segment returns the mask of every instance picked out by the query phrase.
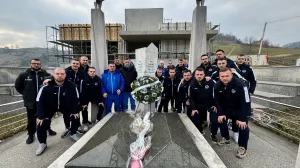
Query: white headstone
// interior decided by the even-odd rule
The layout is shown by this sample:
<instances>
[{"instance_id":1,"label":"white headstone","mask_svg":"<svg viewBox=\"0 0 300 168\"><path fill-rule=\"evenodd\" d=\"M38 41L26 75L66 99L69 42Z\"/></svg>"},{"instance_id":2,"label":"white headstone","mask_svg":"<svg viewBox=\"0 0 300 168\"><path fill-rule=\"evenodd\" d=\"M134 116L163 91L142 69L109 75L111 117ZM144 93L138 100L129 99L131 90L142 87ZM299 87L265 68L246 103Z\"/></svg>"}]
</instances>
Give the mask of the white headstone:
<instances>
[{"instance_id":1,"label":"white headstone","mask_svg":"<svg viewBox=\"0 0 300 168\"><path fill-rule=\"evenodd\" d=\"M155 76L155 72L157 68L158 50L158 49L152 42L146 49L146 47L138 49L136 49L135 53L136 55L135 66L138 73L138 77L145 76Z\"/></svg>"},{"instance_id":2,"label":"white headstone","mask_svg":"<svg viewBox=\"0 0 300 168\"><path fill-rule=\"evenodd\" d=\"M150 76L155 77L155 72L157 68L158 50L158 49L152 42L146 49L146 47L138 49L135 50L136 57L135 64L136 69L138 74L138 78L144 76ZM138 110L146 111L150 111L154 112L155 107L155 103L153 103L150 105L140 104L138 108ZM137 101L136 104L138 103Z\"/></svg>"}]
</instances>

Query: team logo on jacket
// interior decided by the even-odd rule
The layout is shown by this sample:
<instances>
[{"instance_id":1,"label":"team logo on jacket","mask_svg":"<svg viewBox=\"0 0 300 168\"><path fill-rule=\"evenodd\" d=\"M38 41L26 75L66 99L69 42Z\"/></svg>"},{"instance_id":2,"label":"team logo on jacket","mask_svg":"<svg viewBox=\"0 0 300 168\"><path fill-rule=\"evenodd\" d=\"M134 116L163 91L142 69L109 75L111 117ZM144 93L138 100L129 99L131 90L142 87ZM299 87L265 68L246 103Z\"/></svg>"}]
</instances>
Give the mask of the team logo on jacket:
<instances>
[{"instance_id":1,"label":"team logo on jacket","mask_svg":"<svg viewBox=\"0 0 300 168\"><path fill-rule=\"evenodd\" d=\"M236 90L232 89L231 91L233 94L236 93Z\"/></svg>"},{"instance_id":2,"label":"team logo on jacket","mask_svg":"<svg viewBox=\"0 0 300 168\"><path fill-rule=\"evenodd\" d=\"M209 89L209 85L205 85L205 89Z\"/></svg>"},{"instance_id":3,"label":"team logo on jacket","mask_svg":"<svg viewBox=\"0 0 300 168\"><path fill-rule=\"evenodd\" d=\"M212 71L212 68L210 68L209 71Z\"/></svg>"},{"instance_id":4,"label":"team logo on jacket","mask_svg":"<svg viewBox=\"0 0 300 168\"><path fill-rule=\"evenodd\" d=\"M99 83L95 82L95 86L99 85L97 84Z\"/></svg>"},{"instance_id":5,"label":"team logo on jacket","mask_svg":"<svg viewBox=\"0 0 300 168\"><path fill-rule=\"evenodd\" d=\"M246 73L246 70L242 70L243 73Z\"/></svg>"},{"instance_id":6,"label":"team logo on jacket","mask_svg":"<svg viewBox=\"0 0 300 168\"><path fill-rule=\"evenodd\" d=\"M65 92L63 92L63 96L65 96Z\"/></svg>"}]
</instances>

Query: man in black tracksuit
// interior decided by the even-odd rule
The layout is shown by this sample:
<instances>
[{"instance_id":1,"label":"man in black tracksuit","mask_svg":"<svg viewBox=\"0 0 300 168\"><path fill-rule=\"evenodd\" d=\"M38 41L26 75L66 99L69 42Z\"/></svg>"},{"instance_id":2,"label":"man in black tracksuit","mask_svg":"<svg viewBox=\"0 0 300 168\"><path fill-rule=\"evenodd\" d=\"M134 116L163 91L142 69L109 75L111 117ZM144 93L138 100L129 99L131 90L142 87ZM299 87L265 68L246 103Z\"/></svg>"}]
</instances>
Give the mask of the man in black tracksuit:
<instances>
[{"instance_id":1,"label":"man in black tracksuit","mask_svg":"<svg viewBox=\"0 0 300 168\"><path fill-rule=\"evenodd\" d=\"M228 66L228 59L222 58L218 60L217 61L217 67L215 71L216 72L213 72L211 77L215 82L219 81L219 70L224 68L226 67L230 68ZM235 77L240 78L246 81L248 81L241 75L241 71L238 69L234 69L233 67L232 71L233 70L232 72Z\"/></svg>"},{"instance_id":2,"label":"man in black tracksuit","mask_svg":"<svg viewBox=\"0 0 300 168\"><path fill-rule=\"evenodd\" d=\"M183 73L186 69L187 71L187 69L183 63L183 59L179 59L178 61L178 65L176 67L176 71L175 69L176 73L176 78L180 80L183 78Z\"/></svg>"},{"instance_id":3,"label":"man in black tracksuit","mask_svg":"<svg viewBox=\"0 0 300 168\"><path fill-rule=\"evenodd\" d=\"M163 69L161 68L157 68L156 73L155 71L155 75L159 80L163 85L164 78L163 73ZM162 109L163 105L160 100L159 105L158 102L157 100L155 103L155 109L159 108L157 107L160 106L160 109Z\"/></svg>"},{"instance_id":4,"label":"man in black tracksuit","mask_svg":"<svg viewBox=\"0 0 300 168\"><path fill-rule=\"evenodd\" d=\"M238 56L237 57L238 66L241 72L241 75L248 81L250 86L249 87L249 93L254 94L254 93L256 86L256 80L252 67L249 65L245 64L245 55L242 54Z\"/></svg>"},{"instance_id":5,"label":"man in black tracksuit","mask_svg":"<svg viewBox=\"0 0 300 168\"><path fill-rule=\"evenodd\" d=\"M226 68L220 70L220 80L215 84L214 91L214 96L216 101L218 112L217 111L218 117L218 122L220 123L221 133L223 139L217 144L221 145L230 144L229 134L228 129L227 122L228 118L232 118L232 130L235 132L239 131L239 137L238 139L239 149L237 153L237 157L241 158L245 157L246 153L249 136L248 120L250 115L250 99L248 91L248 87L242 79L237 78L233 76L230 69Z\"/></svg>"},{"instance_id":6,"label":"man in black tracksuit","mask_svg":"<svg viewBox=\"0 0 300 168\"><path fill-rule=\"evenodd\" d=\"M208 55L207 54L203 54L201 57L201 62L202 62L200 66L196 67L199 68L200 68L204 69L205 73L205 76L211 77L213 72L216 71L217 66L216 68L216 66L211 64L208 59ZM193 75L194 77L195 72L194 70Z\"/></svg>"},{"instance_id":7,"label":"man in black tracksuit","mask_svg":"<svg viewBox=\"0 0 300 168\"><path fill-rule=\"evenodd\" d=\"M207 111L209 111L211 115L212 128L211 132L213 141L215 142L217 141L215 136L217 133L218 126L217 125L217 118L216 113L217 111L215 103L213 96L213 89L215 82L212 80L207 81L205 78L205 74L203 69L200 68L195 70L195 79L191 82L189 90L189 95L192 112L191 117L192 115L192 121L202 134L204 134L202 126L203 117L207 116Z\"/></svg>"},{"instance_id":8,"label":"man in black tracksuit","mask_svg":"<svg viewBox=\"0 0 300 168\"><path fill-rule=\"evenodd\" d=\"M216 58L213 64L213 65L217 66L217 60L222 59L223 59L223 58L227 60L227 64L229 68L239 69L238 68L238 67L235 62L225 56L225 54L224 50L218 49L216 52Z\"/></svg>"},{"instance_id":9,"label":"man in black tracksuit","mask_svg":"<svg viewBox=\"0 0 300 168\"><path fill-rule=\"evenodd\" d=\"M162 95L162 103L164 108L164 112L168 112L168 105L171 100L171 105L174 112L175 110L173 109L175 109L172 103L172 100L175 101L175 107L178 107L178 101L176 101L178 85L180 81L175 77L175 68L170 68L169 71L169 77L164 79L163 87L164 89ZM158 112L161 112L162 109L160 108L159 107Z\"/></svg>"},{"instance_id":10,"label":"man in black tracksuit","mask_svg":"<svg viewBox=\"0 0 300 168\"><path fill-rule=\"evenodd\" d=\"M95 67L89 67L88 73L88 77L86 77L82 84L82 88L80 98L80 103L83 110L82 117L82 122L84 126L83 130L86 131L87 131L89 126L88 119L88 110L87 112L89 102L98 106L99 109L98 110L96 123L101 120L104 108L102 88L102 82L99 76L96 75L96 71Z\"/></svg>"},{"instance_id":11,"label":"man in black tracksuit","mask_svg":"<svg viewBox=\"0 0 300 168\"><path fill-rule=\"evenodd\" d=\"M30 68L25 71L18 76L15 82L15 87L18 92L23 95L24 105L26 107L27 113L27 122L28 138L26 141L27 145L28 144L32 143L34 140L34 135L36 131L36 116L37 112L36 101L36 97L41 86L46 78L50 78L52 76L48 72L42 69L41 68L41 64L39 59L32 59L30 62ZM49 135L56 135L56 132L52 131L49 127Z\"/></svg>"},{"instance_id":12,"label":"man in black tracksuit","mask_svg":"<svg viewBox=\"0 0 300 168\"><path fill-rule=\"evenodd\" d=\"M137 78L137 72L134 65L129 58L125 58L124 61L123 67L120 70L121 73L124 79L125 84L123 93L121 95L123 99L121 100L124 102L120 102L123 104L124 111L131 111L135 111L136 107L135 100L134 100L132 95L131 94L132 90L131 86L132 82L136 80ZM129 110L128 103L128 98L130 101L130 106L131 104L130 110Z\"/></svg>"},{"instance_id":13,"label":"man in black tracksuit","mask_svg":"<svg viewBox=\"0 0 300 168\"><path fill-rule=\"evenodd\" d=\"M82 90L82 83L85 76L86 76L84 71L80 70L80 63L79 59L75 58L71 60L71 66L65 69L66 75L66 80L70 81L71 82L76 86L79 91ZM86 111L85 111L78 106L80 112L81 109L82 113L82 117L89 114L83 114L88 112ZM66 137L69 133L68 132L64 132L61 136L62 138ZM81 126L78 131L81 133L84 133L84 131L82 131ZM71 121L66 121L70 118L68 118L64 121L69 123ZM93 124L89 121L88 122L89 124ZM65 125L66 126L67 126L66 122Z\"/></svg>"},{"instance_id":14,"label":"man in black tracksuit","mask_svg":"<svg viewBox=\"0 0 300 168\"><path fill-rule=\"evenodd\" d=\"M88 77L88 71L89 67L88 62L88 57L86 56L81 56L80 59L80 66L79 70L84 72L84 76L87 77Z\"/></svg>"},{"instance_id":15,"label":"man in black tracksuit","mask_svg":"<svg viewBox=\"0 0 300 168\"><path fill-rule=\"evenodd\" d=\"M46 138L47 140L47 134L46 132L49 128L51 119L57 111L63 113L64 120L69 117L68 121L72 120L72 124L68 123L67 128L71 128L71 140L77 141L79 138L76 132L78 128L79 124L78 106L79 104L79 94L77 89L74 84L67 80L65 80L65 70L61 68L54 69L54 80L50 81L47 85L42 87L39 92L36 99L38 112L37 113L38 120L37 121L37 136L40 143L35 155L41 155L47 147Z\"/></svg>"},{"instance_id":16,"label":"man in black tracksuit","mask_svg":"<svg viewBox=\"0 0 300 168\"><path fill-rule=\"evenodd\" d=\"M192 81L191 71L189 70L185 70L183 73L183 79L181 79L181 80L178 87L178 94L177 98L178 104L178 108L177 112L180 113L185 109L187 101L188 101L188 89L190 85L191 79Z\"/></svg>"},{"instance_id":17,"label":"man in black tracksuit","mask_svg":"<svg viewBox=\"0 0 300 168\"><path fill-rule=\"evenodd\" d=\"M74 86L76 86L78 90L80 90L82 81L83 80L85 75L84 76L85 72L81 70L80 69L80 61L78 59L74 58L71 62L71 66L65 69L66 73L66 80L68 80L74 84L76 85Z\"/></svg>"}]
</instances>

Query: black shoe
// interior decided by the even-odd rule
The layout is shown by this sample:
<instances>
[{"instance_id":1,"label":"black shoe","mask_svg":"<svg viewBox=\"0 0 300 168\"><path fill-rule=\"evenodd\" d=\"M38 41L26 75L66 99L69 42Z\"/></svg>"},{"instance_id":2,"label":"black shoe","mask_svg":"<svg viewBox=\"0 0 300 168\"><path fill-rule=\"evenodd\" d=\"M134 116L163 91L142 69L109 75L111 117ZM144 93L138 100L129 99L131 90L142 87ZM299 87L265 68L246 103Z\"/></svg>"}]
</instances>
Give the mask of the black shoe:
<instances>
[{"instance_id":1,"label":"black shoe","mask_svg":"<svg viewBox=\"0 0 300 168\"><path fill-rule=\"evenodd\" d=\"M26 144L30 144L34 142L34 136L28 136L27 141L26 139Z\"/></svg>"},{"instance_id":2,"label":"black shoe","mask_svg":"<svg viewBox=\"0 0 300 168\"><path fill-rule=\"evenodd\" d=\"M206 128L208 125L206 121L204 121L204 123L202 125L203 128Z\"/></svg>"},{"instance_id":3,"label":"black shoe","mask_svg":"<svg viewBox=\"0 0 300 168\"><path fill-rule=\"evenodd\" d=\"M50 136L54 136L58 134L57 133L51 129L50 130L49 128L48 133Z\"/></svg>"},{"instance_id":4,"label":"black shoe","mask_svg":"<svg viewBox=\"0 0 300 168\"><path fill-rule=\"evenodd\" d=\"M217 144L218 142L218 141L215 135L211 135L211 137L212 143Z\"/></svg>"},{"instance_id":5,"label":"black shoe","mask_svg":"<svg viewBox=\"0 0 300 168\"><path fill-rule=\"evenodd\" d=\"M88 121L88 124L90 125L94 124L90 121Z\"/></svg>"}]
</instances>

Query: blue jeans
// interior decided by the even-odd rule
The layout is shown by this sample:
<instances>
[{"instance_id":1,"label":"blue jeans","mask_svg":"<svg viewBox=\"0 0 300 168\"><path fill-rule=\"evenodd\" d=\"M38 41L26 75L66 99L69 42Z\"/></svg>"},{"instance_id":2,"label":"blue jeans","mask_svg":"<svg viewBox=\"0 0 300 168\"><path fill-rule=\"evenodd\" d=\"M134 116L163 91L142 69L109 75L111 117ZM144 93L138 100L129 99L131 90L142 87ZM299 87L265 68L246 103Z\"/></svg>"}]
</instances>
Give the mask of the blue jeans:
<instances>
[{"instance_id":1,"label":"blue jeans","mask_svg":"<svg viewBox=\"0 0 300 168\"><path fill-rule=\"evenodd\" d=\"M121 108L121 96L116 94L112 94L114 95L108 95L108 96L105 100L105 108L106 106L105 110L106 114L110 113L111 111L112 105L114 102L116 112L120 112L122 111Z\"/></svg>"},{"instance_id":2,"label":"blue jeans","mask_svg":"<svg viewBox=\"0 0 300 168\"><path fill-rule=\"evenodd\" d=\"M124 92L123 95L123 101L124 111L127 111L128 109L128 98L130 99L131 109L133 111L135 111L136 106L135 101L132 96L130 92Z\"/></svg>"}]
</instances>

